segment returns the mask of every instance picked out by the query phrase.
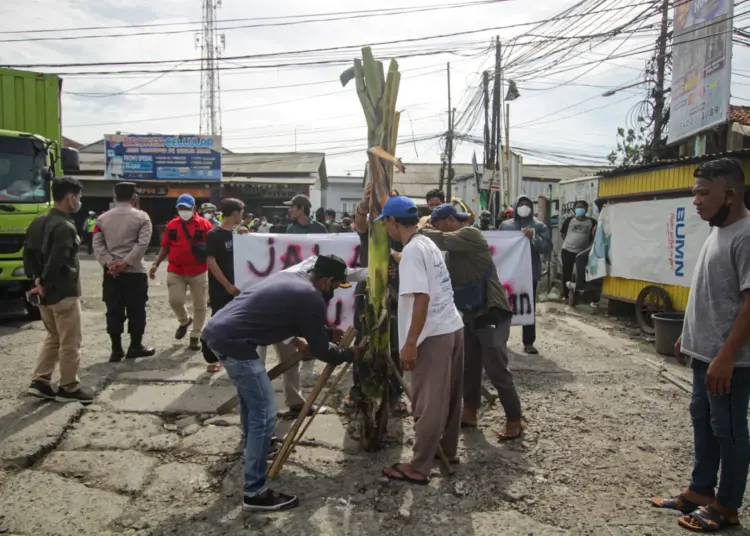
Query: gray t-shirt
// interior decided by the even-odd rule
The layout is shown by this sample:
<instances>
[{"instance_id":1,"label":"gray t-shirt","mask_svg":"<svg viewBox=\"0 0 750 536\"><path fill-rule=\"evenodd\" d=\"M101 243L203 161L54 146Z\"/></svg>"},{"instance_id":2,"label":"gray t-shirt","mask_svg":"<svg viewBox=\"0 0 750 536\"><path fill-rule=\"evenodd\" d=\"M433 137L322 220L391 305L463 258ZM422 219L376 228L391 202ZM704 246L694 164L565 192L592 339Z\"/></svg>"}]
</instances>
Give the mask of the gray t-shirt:
<instances>
[{"instance_id":1,"label":"gray t-shirt","mask_svg":"<svg viewBox=\"0 0 750 536\"><path fill-rule=\"evenodd\" d=\"M742 291L750 289L750 216L727 227L715 228L708 237L701 250L695 268L683 328L682 351L687 355L704 362L711 362L721 349L727 339L739 312L742 302ZM735 367L750 367L750 344L745 344L735 359Z\"/></svg>"},{"instance_id":2,"label":"gray t-shirt","mask_svg":"<svg viewBox=\"0 0 750 536\"><path fill-rule=\"evenodd\" d=\"M562 248L573 253L580 253L589 247L592 242L592 233L595 221L588 217L583 220L578 220L575 216L565 223L566 236Z\"/></svg>"}]
</instances>

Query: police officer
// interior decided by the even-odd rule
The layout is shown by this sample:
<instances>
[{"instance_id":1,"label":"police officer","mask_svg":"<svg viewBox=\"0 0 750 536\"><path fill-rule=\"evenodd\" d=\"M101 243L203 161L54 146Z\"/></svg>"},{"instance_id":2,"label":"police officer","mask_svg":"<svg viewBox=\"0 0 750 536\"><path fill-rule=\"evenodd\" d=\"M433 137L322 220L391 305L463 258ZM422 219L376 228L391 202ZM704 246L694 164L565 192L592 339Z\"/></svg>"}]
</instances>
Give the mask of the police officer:
<instances>
[{"instance_id":1,"label":"police officer","mask_svg":"<svg viewBox=\"0 0 750 536\"><path fill-rule=\"evenodd\" d=\"M89 211L88 216L83 225L82 231L84 236L84 242L87 247L89 256L93 253L93 247L92 243L94 230L96 223L96 213L93 211Z\"/></svg>"},{"instance_id":2,"label":"police officer","mask_svg":"<svg viewBox=\"0 0 750 536\"><path fill-rule=\"evenodd\" d=\"M116 206L98 218L94 231L93 244L96 256L104 271L103 282L103 300L106 305L107 332L110 336L112 344L111 362L120 361L123 357L132 358L149 357L155 355L155 349L143 346L142 341L146 326L146 303L148 299L148 282L146 269L143 260L152 235L152 223L148 214L136 208L136 187L134 183L122 182L115 185ZM123 350L121 338L127 316L130 336L130 346L126 354Z\"/></svg>"}]
</instances>

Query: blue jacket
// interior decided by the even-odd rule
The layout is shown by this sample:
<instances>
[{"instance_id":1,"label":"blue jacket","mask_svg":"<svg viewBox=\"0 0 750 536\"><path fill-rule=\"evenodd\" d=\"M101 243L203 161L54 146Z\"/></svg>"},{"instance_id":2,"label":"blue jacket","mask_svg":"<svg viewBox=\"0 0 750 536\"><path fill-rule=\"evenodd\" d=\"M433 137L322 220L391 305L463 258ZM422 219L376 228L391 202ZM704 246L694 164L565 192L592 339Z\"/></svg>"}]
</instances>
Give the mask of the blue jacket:
<instances>
[{"instance_id":1,"label":"blue jacket","mask_svg":"<svg viewBox=\"0 0 750 536\"><path fill-rule=\"evenodd\" d=\"M516 200L513 206L514 214L513 220L508 220L502 223L499 228L500 231L516 231L531 227L535 229L535 237L531 242L531 249L533 280L537 282L541 277L542 266L541 261L541 254L546 254L552 251L552 244L547 226L542 222L535 219L532 215L526 218L520 218L517 211L519 202L522 200L532 201L528 196L519 196Z\"/></svg>"}]
</instances>

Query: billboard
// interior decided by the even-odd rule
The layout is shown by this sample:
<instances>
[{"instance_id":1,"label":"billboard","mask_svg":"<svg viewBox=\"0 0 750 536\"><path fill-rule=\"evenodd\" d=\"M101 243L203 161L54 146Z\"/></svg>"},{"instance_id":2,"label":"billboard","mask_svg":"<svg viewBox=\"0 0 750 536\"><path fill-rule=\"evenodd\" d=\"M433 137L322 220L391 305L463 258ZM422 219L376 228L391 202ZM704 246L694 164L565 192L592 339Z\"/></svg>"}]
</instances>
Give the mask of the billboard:
<instances>
[{"instance_id":1,"label":"billboard","mask_svg":"<svg viewBox=\"0 0 750 536\"><path fill-rule=\"evenodd\" d=\"M687 0L676 4L674 15L673 64L668 142L673 143L691 136L728 120L730 91L733 0Z\"/></svg>"},{"instance_id":2,"label":"billboard","mask_svg":"<svg viewBox=\"0 0 750 536\"><path fill-rule=\"evenodd\" d=\"M190 180L211 181L220 181L222 177L221 168L221 136L180 135L171 136L159 135L105 135L105 178L115 180L186 181Z\"/></svg>"}]
</instances>

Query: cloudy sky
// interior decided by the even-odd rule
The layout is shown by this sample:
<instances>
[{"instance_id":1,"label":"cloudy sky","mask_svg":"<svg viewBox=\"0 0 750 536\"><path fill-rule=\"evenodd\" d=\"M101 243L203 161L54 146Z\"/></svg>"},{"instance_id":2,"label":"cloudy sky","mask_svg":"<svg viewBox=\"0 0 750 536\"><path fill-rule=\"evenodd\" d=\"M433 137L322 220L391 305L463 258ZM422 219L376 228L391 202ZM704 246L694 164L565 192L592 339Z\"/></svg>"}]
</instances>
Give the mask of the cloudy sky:
<instances>
[{"instance_id":1,"label":"cloudy sky","mask_svg":"<svg viewBox=\"0 0 750 536\"><path fill-rule=\"evenodd\" d=\"M337 78L357 53L355 46L372 43L397 42L373 47L378 58L398 54L402 77L397 109L403 110L398 154L406 162L439 162L442 149L438 136L447 129L447 85L445 64L451 62L452 103L459 117L470 106L483 71L495 63L490 41L498 34L502 43L516 43L507 49L508 77L517 79L522 97L511 104L511 145L520 149L526 162L600 164L614 146L616 127L625 124L630 111L646 96L642 85L603 98L604 91L637 83L655 41L654 18L642 20L637 33L598 39L579 46L565 56L553 57L554 48L567 46L573 34L588 35L607 30L651 7L649 1L592 0L587 2L610 10L581 19L572 17L540 30L527 23L547 20L576 3L572 0L505 0L451 9L434 9L388 16L319 15L331 13L447 5L446 0L382 0L377 4L339 0L295 1L224 0L217 13L226 45L220 66L223 143L232 150L252 152L326 151L329 174L362 173L366 128L354 87L342 88ZM202 0L30 0L0 3L0 64L73 64L77 63L192 60L201 56L196 46L197 23L202 18ZM35 68L64 75L63 130L67 137L86 144L112 132L197 133L199 125L201 75L196 72L166 72L197 68L199 64L189 61L183 63ZM732 91L733 104L750 104L750 61L745 48L735 44ZM469 162L475 149L481 161L482 147L466 139L459 144L454 162ZM482 118L474 124L467 120L457 128L466 138L482 138ZM550 46L549 36L561 38L542 56L532 54L541 41ZM279 56L261 55L323 48L336 50ZM313 17L335 19L289 25ZM112 72L150 69L154 74ZM444 34L460 34L436 39L419 39ZM749 9L737 2L736 15ZM119 35L85 40L83 36ZM161 25L118 29L114 26ZM450 5L480 2L459 0ZM107 29L76 30L93 26ZM79 74L104 71L110 74Z\"/></svg>"}]
</instances>

